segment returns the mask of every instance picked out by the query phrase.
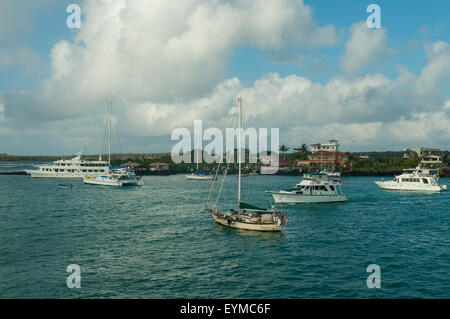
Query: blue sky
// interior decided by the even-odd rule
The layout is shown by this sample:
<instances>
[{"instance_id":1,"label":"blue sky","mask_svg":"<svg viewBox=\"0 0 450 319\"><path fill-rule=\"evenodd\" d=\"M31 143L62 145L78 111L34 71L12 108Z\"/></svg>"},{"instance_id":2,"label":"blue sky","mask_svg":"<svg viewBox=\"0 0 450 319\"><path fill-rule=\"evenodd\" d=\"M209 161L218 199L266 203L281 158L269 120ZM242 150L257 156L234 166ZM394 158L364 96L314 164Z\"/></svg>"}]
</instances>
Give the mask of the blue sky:
<instances>
[{"instance_id":1,"label":"blue sky","mask_svg":"<svg viewBox=\"0 0 450 319\"><path fill-rule=\"evenodd\" d=\"M445 119L450 96L447 53L450 34L450 2L445 0L407 1L304 0L305 8L301 0L255 1L260 6L253 6L248 0L194 1L183 4L173 2L163 5L151 2L118 0L102 2L88 0L78 2L83 12L81 30L71 30L66 27L66 6L76 1L45 0L41 2L4 0L0 6L3 31L0 36L0 153L33 154L75 153L82 144L95 152L99 141L92 119L103 122L105 95L113 89L118 109L118 129L129 152L170 151L170 132L176 125L190 127L194 118L201 118L214 125L224 122L238 93L248 95L249 124L281 127L283 144L317 143L328 138L339 138L346 150L363 151L422 146L449 148L445 121L433 126L433 113ZM368 32L358 23L367 19L366 7L374 2L381 7L382 31ZM295 27L303 24L282 15L292 11L296 17L307 17L306 26L315 32L320 29L331 38L314 45L315 36ZM273 108L286 108L296 113L297 119L270 114L271 106L261 107L265 103L272 103ZM359 41L378 42L370 53L358 46ZM385 117L375 116L372 107L383 108L390 100ZM221 16L244 13L239 21L225 19L221 25ZM257 20L266 13L273 7L274 21ZM320 118L327 108L327 103L336 103L326 120ZM397 131L397 126L411 131L410 141ZM291 95L281 100L271 100L274 95L287 91ZM180 47L175 47L166 34L175 34ZM348 62L362 63L353 71L349 71ZM63 134L57 131L66 126L78 127ZM205 12L217 18L217 24L211 24ZM111 44L111 57L100 52ZM85 107L89 110L91 118L85 118ZM333 89L346 94L333 96ZM81 131L90 137L75 137ZM181 112L186 115L183 121L177 117ZM322 134L311 134L316 130L323 130ZM214 40L215 36L223 39L223 43ZM420 127L422 138L414 129ZM141 39L133 44L132 36ZM271 90L273 96L264 95ZM185 55L176 52L187 50ZM91 125L84 130L81 125ZM130 130L135 125L139 130ZM133 35L125 39L124 34Z\"/></svg>"},{"instance_id":2,"label":"blue sky","mask_svg":"<svg viewBox=\"0 0 450 319\"><path fill-rule=\"evenodd\" d=\"M450 1L440 0L422 1L418 0L404 1L399 0L375 1L340 0L338 6L334 0L309 0L304 2L314 7L314 16L319 25L333 24L337 27L344 37L348 36L348 28L355 22L365 20L370 14L365 12L368 4L377 3L381 8L382 27L388 30L388 47L394 50L388 60L384 61L383 68L384 74L391 77L397 74L392 66L403 64L412 72L419 73L426 63L422 43L426 41L432 42L440 40L450 40L450 22L449 18L450 6ZM228 76L238 76L245 81L251 82L268 72L277 72L284 75L295 73L299 75L310 74L318 81L325 82L331 76L339 73L337 60L344 50L342 44L331 48L322 48L317 50L299 51L292 52L306 55L312 65L316 60L321 60L328 67L326 72L308 73L308 65L300 66L293 64L281 65L277 63L273 63L271 59L276 53L266 52L253 48L237 48L229 64ZM320 57L315 59L316 54Z\"/></svg>"}]
</instances>

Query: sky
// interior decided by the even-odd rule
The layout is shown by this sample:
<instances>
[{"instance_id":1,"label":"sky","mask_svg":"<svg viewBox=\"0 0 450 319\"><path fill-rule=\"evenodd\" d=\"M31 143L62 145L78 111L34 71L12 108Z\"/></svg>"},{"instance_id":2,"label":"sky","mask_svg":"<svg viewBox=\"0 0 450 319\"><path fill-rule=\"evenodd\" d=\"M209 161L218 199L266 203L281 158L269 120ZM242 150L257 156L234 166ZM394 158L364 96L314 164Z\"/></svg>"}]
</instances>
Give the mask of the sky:
<instances>
[{"instance_id":1,"label":"sky","mask_svg":"<svg viewBox=\"0 0 450 319\"><path fill-rule=\"evenodd\" d=\"M194 120L203 120L203 128L214 127L224 129L229 126L237 98L243 96L245 127L280 128L280 143L293 148L303 143L310 144L339 139L342 151L398 151L410 147L428 147L450 149L450 2L446 0L419 1L299 0L193 0L173 1L151 0L86 0L82 1L50 0L1 0L0 5L0 153L27 155L58 155L73 154L84 148L90 154L104 152L104 125L109 97L112 93L116 141L113 146L114 152L169 152L176 142L170 139L174 128L185 127L192 131ZM66 22L70 14L65 9L72 3L80 5L81 13L81 29L68 29ZM381 8L381 29L369 29L366 22L370 14L365 10L372 2Z\"/></svg>"}]
</instances>

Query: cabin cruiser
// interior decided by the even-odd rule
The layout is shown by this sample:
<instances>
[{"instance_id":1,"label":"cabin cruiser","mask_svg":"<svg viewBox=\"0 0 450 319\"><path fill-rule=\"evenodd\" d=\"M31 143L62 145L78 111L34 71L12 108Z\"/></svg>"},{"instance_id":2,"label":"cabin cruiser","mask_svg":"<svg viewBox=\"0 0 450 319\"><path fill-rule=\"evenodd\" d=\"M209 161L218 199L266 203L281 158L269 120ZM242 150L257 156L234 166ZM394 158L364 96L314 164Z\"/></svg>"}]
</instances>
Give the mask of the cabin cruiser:
<instances>
[{"instance_id":1,"label":"cabin cruiser","mask_svg":"<svg viewBox=\"0 0 450 319\"><path fill-rule=\"evenodd\" d=\"M80 151L74 158L68 160L62 159L49 164L39 166L39 169L31 170L25 170L26 175L27 173L32 178L81 178L88 174L91 176L100 176L108 173L109 169L108 161L104 161L100 158L98 161L82 160L82 156L84 155L84 151Z\"/></svg>"},{"instance_id":2,"label":"cabin cruiser","mask_svg":"<svg viewBox=\"0 0 450 319\"><path fill-rule=\"evenodd\" d=\"M415 168L411 169L404 169L403 174L394 177L393 181L383 181L385 180L375 182L381 189L388 190L406 191L427 192L442 192L447 190L447 185L439 185L439 179L438 170L434 169L430 169L422 168L420 165Z\"/></svg>"},{"instance_id":3,"label":"cabin cruiser","mask_svg":"<svg viewBox=\"0 0 450 319\"><path fill-rule=\"evenodd\" d=\"M312 203L337 202L347 201L347 197L343 194L341 185L342 181L338 179L331 178L325 173L320 172L318 173L312 173L304 174L303 180L294 187L288 190L270 191L266 191L267 193L271 193L276 204L281 204Z\"/></svg>"},{"instance_id":4,"label":"cabin cruiser","mask_svg":"<svg viewBox=\"0 0 450 319\"><path fill-rule=\"evenodd\" d=\"M118 187L127 186L142 186L143 184L142 178L136 175L133 169L126 165L124 166L113 166L109 167L110 170L108 175L96 176L85 176L82 181L86 184L96 185L111 186L120 186Z\"/></svg>"}]
</instances>

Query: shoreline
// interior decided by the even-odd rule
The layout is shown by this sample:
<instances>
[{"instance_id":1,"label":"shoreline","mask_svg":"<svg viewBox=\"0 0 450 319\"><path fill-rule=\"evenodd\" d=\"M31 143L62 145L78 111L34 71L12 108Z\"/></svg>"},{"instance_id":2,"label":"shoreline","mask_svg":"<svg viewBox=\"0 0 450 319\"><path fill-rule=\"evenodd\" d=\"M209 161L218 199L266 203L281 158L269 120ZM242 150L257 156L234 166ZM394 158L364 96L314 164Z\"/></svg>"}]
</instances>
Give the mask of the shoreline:
<instances>
[{"instance_id":1,"label":"shoreline","mask_svg":"<svg viewBox=\"0 0 450 319\"><path fill-rule=\"evenodd\" d=\"M342 177L393 177L402 173L402 170L393 170L391 171L345 171L341 173ZM136 174L139 176L161 176L182 175L189 174L192 172L146 172L143 174ZM284 172L279 172L273 175L280 176L302 176L304 172L300 172L298 171ZM0 172L0 175L29 175L22 171L6 171L4 172ZM450 176L450 169L447 168L442 170L439 176L445 178ZM272 176L269 174L265 174L262 176ZM256 175L261 175L260 173Z\"/></svg>"}]
</instances>

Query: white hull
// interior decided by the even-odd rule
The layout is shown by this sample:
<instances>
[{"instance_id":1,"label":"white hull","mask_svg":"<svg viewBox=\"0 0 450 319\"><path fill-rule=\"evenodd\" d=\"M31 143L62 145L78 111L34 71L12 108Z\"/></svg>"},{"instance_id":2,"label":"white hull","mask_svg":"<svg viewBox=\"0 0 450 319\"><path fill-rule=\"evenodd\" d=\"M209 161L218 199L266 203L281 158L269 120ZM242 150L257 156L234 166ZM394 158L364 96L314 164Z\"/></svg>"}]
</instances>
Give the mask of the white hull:
<instances>
[{"instance_id":1,"label":"white hull","mask_svg":"<svg viewBox=\"0 0 450 319\"><path fill-rule=\"evenodd\" d=\"M85 176L82 181L86 184L108 186L115 186L119 187L126 186L143 186L143 180L139 177L134 174L134 171L127 168L113 168L113 174L105 176Z\"/></svg>"},{"instance_id":2,"label":"white hull","mask_svg":"<svg viewBox=\"0 0 450 319\"><path fill-rule=\"evenodd\" d=\"M447 190L447 185L432 185L420 183L409 183L407 184L403 183L399 183L391 181L377 181L375 182L381 189L388 190L402 191L421 192L428 192L432 193L437 192L442 192Z\"/></svg>"},{"instance_id":3,"label":"white hull","mask_svg":"<svg viewBox=\"0 0 450 319\"><path fill-rule=\"evenodd\" d=\"M348 200L345 195L333 194L335 195L315 195L299 194L295 194L287 192L271 192L275 203L280 204L286 204L309 203L315 203L338 202L344 202Z\"/></svg>"},{"instance_id":4,"label":"white hull","mask_svg":"<svg viewBox=\"0 0 450 319\"><path fill-rule=\"evenodd\" d=\"M51 178L72 179L82 179L86 174L87 173L79 172L70 173L66 172L48 172L37 170L25 170L26 175L27 173L32 178ZM100 172L96 175L94 174L96 173L89 173L94 176L99 176L105 174L104 172Z\"/></svg>"},{"instance_id":5,"label":"white hull","mask_svg":"<svg viewBox=\"0 0 450 319\"><path fill-rule=\"evenodd\" d=\"M261 166L260 169L260 174L263 175L273 175L277 173L278 171L278 167L266 166Z\"/></svg>"},{"instance_id":6,"label":"white hull","mask_svg":"<svg viewBox=\"0 0 450 319\"><path fill-rule=\"evenodd\" d=\"M85 184L97 185L108 186L114 186L118 187L127 186L142 186L143 182L141 180L131 181L122 181L106 178L102 178L88 179L84 178L83 180Z\"/></svg>"},{"instance_id":7,"label":"white hull","mask_svg":"<svg viewBox=\"0 0 450 319\"><path fill-rule=\"evenodd\" d=\"M198 175L192 174L190 175L185 175L186 178L190 180L210 180L214 179L214 177L210 175Z\"/></svg>"}]
</instances>

